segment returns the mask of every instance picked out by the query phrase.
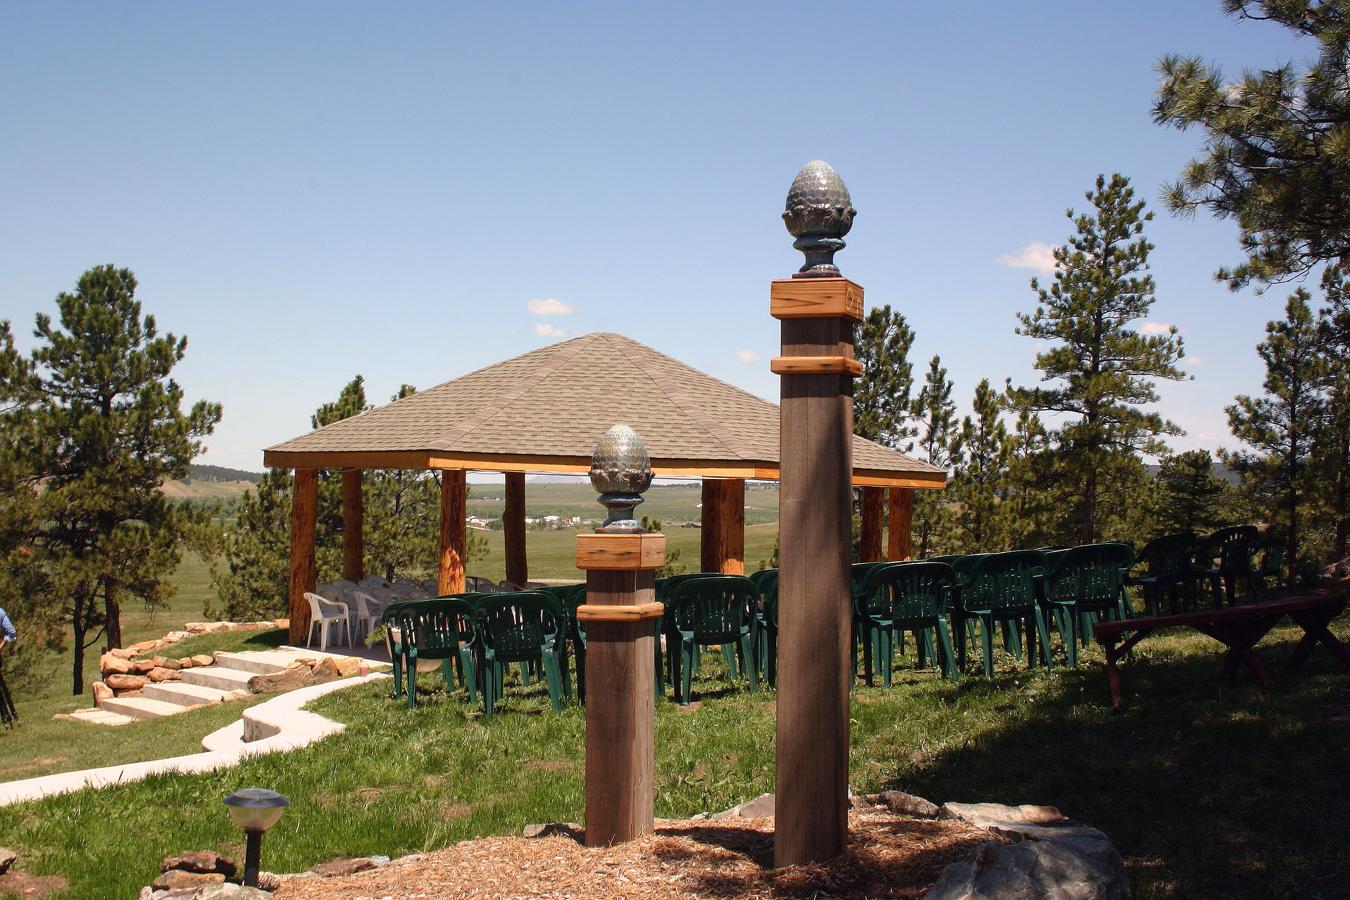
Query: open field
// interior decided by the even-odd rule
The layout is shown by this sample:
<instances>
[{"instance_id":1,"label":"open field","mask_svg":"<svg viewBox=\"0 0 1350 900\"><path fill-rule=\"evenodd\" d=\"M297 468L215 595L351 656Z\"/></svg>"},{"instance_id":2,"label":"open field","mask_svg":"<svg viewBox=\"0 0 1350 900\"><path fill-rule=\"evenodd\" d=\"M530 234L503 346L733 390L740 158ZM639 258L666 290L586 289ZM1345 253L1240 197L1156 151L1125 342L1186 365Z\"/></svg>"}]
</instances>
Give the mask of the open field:
<instances>
[{"instance_id":1,"label":"open field","mask_svg":"<svg viewBox=\"0 0 1350 900\"><path fill-rule=\"evenodd\" d=\"M525 491L526 515L532 517L552 514L592 519L602 517L605 510L596 502L597 494L587 480L570 483L532 482L527 480ZM644 502L637 508L638 515L660 519L668 528L700 520L701 486L694 484L654 485L644 494ZM751 484L746 493L746 525L777 521L779 496L776 484ZM470 515L499 518L504 510L504 486L500 484L471 484L467 508Z\"/></svg>"},{"instance_id":2,"label":"open field","mask_svg":"<svg viewBox=\"0 0 1350 900\"><path fill-rule=\"evenodd\" d=\"M1319 650L1299 672L1282 671L1296 635L1288 628L1274 631L1259 650L1276 684L1269 692L1219 682L1217 644L1196 635L1164 635L1142 645L1125 665L1126 707L1111 713L1099 653L1078 669L1030 673L1005 656L993 682L970 676L951 684L902 660L894 688L860 688L853 693L851 783L858 792L895 786L932 799L1050 804L1107 832L1125 855L1135 897L1346 896L1350 867L1344 852L1350 812L1340 797L1339 776L1350 764L1344 724L1350 707L1350 677ZM0 829L30 872L64 875L71 897L130 896L153 876L158 858L185 849L212 849L240 856L240 834L229 824L219 799L240 786L277 788L295 802L264 842L264 868L294 872L331 858L379 853L397 855L441 847L472 836L516 833L528 822L578 821L582 814L584 709L572 704L552 714L540 688L512 689L501 714L487 722L434 676L425 676L414 712L388 698L385 684L324 697L311 708L349 724L347 732L300 751L257 759L223 773L169 777L0 809ZM728 688L710 655L696 688L703 702L685 710L664 702L656 706L657 816L678 816L723 808L773 788L773 694ZM1344 640L1350 633L1344 620L1334 627Z\"/></svg>"}]
</instances>

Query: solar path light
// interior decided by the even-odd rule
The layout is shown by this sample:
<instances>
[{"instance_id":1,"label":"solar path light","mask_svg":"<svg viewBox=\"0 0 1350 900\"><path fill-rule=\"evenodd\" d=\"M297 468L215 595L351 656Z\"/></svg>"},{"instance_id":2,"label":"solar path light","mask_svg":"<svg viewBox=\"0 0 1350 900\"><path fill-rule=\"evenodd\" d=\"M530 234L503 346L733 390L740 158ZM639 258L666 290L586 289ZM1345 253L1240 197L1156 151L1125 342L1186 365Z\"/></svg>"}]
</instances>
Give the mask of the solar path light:
<instances>
[{"instance_id":1,"label":"solar path light","mask_svg":"<svg viewBox=\"0 0 1350 900\"><path fill-rule=\"evenodd\" d=\"M246 847L243 885L257 888L260 862L260 847L263 833L275 825L290 802L286 797L274 791L255 787L240 790L226 797L223 802L227 805L230 817L234 824L244 830L246 835Z\"/></svg>"}]
</instances>

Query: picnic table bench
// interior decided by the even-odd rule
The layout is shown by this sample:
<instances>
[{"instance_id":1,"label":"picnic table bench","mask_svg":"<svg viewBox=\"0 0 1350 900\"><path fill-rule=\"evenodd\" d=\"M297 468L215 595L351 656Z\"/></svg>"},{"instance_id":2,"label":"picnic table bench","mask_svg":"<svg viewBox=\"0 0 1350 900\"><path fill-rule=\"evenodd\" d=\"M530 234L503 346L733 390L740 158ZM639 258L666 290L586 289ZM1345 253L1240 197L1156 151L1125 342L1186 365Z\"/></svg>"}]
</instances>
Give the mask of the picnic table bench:
<instances>
[{"instance_id":1,"label":"picnic table bench","mask_svg":"<svg viewBox=\"0 0 1350 900\"><path fill-rule=\"evenodd\" d=\"M1239 667L1244 665L1262 687L1269 687L1269 680L1252 647L1287 615L1305 632L1286 663L1286 668L1293 669L1301 666L1313 648L1319 643L1350 669L1350 649L1330 632L1327 625L1346 608L1346 595L1296 596L1277 601L1172 615L1137 618L1099 623L1094 626L1094 637L1105 651L1110 690L1114 708L1122 705L1117 660L1146 637L1160 629L1172 627L1189 627L1218 640L1228 647L1223 666L1223 678L1232 682Z\"/></svg>"}]
</instances>

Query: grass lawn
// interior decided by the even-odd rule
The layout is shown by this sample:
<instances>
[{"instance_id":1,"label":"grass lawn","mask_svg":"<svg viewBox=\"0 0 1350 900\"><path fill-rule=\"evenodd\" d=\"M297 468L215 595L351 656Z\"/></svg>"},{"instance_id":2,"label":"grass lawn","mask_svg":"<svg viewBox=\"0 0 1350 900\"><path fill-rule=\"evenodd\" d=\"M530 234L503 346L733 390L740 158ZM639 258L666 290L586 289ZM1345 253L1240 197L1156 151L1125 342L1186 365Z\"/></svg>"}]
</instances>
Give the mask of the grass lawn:
<instances>
[{"instance_id":1,"label":"grass lawn","mask_svg":"<svg viewBox=\"0 0 1350 900\"><path fill-rule=\"evenodd\" d=\"M1126 707L1111 713L1099 654L1075 671L1030 674L1005 659L992 683L971 675L955 683L902 667L893 688L858 689L852 709L851 786L865 792L896 786L932 799L1050 804L1107 832L1125 855L1136 897L1347 896L1350 874L1346 853L1350 808L1339 794L1350 759L1350 677L1319 650L1298 673L1281 670L1296 635L1286 628L1272 633L1260 649L1275 684L1270 692L1220 683L1218 645L1198 636L1164 635L1145 643L1124 666ZM430 850L473 836L516 833L527 822L581 820L585 711L574 705L551 713L540 688L512 690L502 713L487 723L433 676L424 676L413 712L387 698L387 682L321 698L310 708L349 724L347 731L301 751L255 759L223 773L156 777L143 782L0 809L0 834L19 851L26 871L64 875L72 897L128 896L151 879L161 856L186 849L214 849L240 856L240 834L230 826L219 799L237 787L275 787L295 801L264 843L264 868L294 872L339 856ZM701 703L686 710L661 702L656 712L657 816L678 816L723 808L773 788L773 694L726 688L709 653Z\"/></svg>"}]
</instances>

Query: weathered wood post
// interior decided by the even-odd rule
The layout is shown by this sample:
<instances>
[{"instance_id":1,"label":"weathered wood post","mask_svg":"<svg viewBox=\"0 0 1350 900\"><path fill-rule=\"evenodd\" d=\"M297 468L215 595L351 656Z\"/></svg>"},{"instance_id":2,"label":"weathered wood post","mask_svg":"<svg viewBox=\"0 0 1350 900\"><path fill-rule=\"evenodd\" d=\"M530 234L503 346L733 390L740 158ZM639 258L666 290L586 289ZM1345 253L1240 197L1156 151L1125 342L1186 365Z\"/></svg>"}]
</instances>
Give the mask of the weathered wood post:
<instances>
[{"instance_id":1,"label":"weathered wood post","mask_svg":"<svg viewBox=\"0 0 1350 900\"><path fill-rule=\"evenodd\" d=\"M645 446L635 430L618 424L604 434L594 449L590 478L609 514L597 533L579 535L576 544L577 567L587 572L586 603L579 607L576 615L587 631L585 845L600 846L631 840L653 830L654 777L653 728L655 625L664 608L654 597L655 571L664 564L665 540L662 534L646 534L632 516L653 476Z\"/></svg>"},{"instance_id":2,"label":"weathered wood post","mask_svg":"<svg viewBox=\"0 0 1350 900\"><path fill-rule=\"evenodd\" d=\"M528 573L527 541L526 537L525 472L505 472L505 497L503 517L505 566L505 579L523 588L527 587Z\"/></svg>"},{"instance_id":3,"label":"weathered wood post","mask_svg":"<svg viewBox=\"0 0 1350 900\"><path fill-rule=\"evenodd\" d=\"M310 468L297 468L294 473L290 526L291 548L288 595L289 629L288 640L294 645L305 639L310 621L310 612L303 594L315 591L317 576L315 537L317 506L318 470Z\"/></svg>"},{"instance_id":4,"label":"weathered wood post","mask_svg":"<svg viewBox=\"0 0 1350 900\"><path fill-rule=\"evenodd\" d=\"M343 578L353 582L359 582L364 578L363 512L362 471L358 469L343 469L341 474L342 496L342 546Z\"/></svg>"},{"instance_id":5,"label":"weathered wood post","mask_svg":"<svg viewBox=\"0 0 1350 900\"><path fill-rule=\"evenodd\" d=\"M851 522L852 378L862 373L854 354L854 325L862 319L863 288L840 276L833 260L856 215L843 180L826 162L812 161L798 173L788 193L784 221L807 262L792 279L774 280L771 287L771 314L781 321L781 355L772 361L771 370L781 376L779 634L778 643L775 865L784 866L831 858L843 851L847 840L850 658L850 593L848 576Z\"/></svg>"},{"instance_id":6,"label":"weathered wood post","mask_svg":"<svg viewBox=\"0 0 1350 900\"><path fill-rule=\"evenodd\" d=\"M466 526L466 509L467 491L465 470L442 470L441 479L438 572L438 593L442 596L463 592L466 584L465 561L467 537Z\"/></svg>"}]
</instances>

